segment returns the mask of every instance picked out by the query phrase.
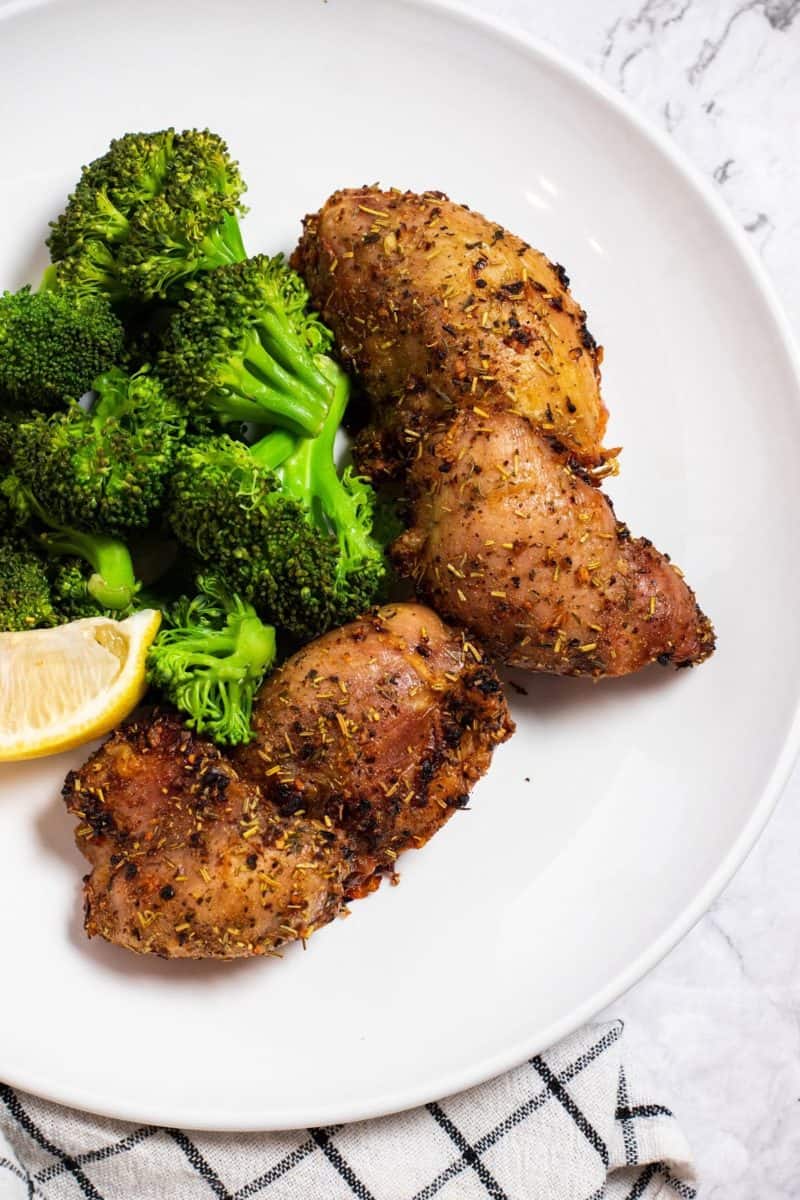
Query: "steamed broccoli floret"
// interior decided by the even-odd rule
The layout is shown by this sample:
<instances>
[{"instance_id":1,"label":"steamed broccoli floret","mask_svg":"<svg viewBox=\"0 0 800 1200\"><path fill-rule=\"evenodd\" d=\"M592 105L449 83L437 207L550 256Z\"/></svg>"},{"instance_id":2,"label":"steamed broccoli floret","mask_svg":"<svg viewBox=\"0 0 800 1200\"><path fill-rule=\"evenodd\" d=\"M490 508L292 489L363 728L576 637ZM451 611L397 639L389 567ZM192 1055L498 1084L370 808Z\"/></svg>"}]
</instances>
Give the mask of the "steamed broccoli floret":
<instances>
[{"instance_id":1,"label":"steamed broccoli floret","mask_svg":"<svg viewBox=\"0 0 800 1200\"><path fill-rule=\"evenodd\" d=\"M233 745L252 740L251 721L253 698L265 674L273 664L276 652L275 630L261 621L253 608L238 596L228 592L217 578L202 577L197 581L201 592L193 598L183 597L164 613L164 623L148 654L148 680L162 689L173 703L187 715L189 725L199 732L207 732L218 742Z\"/></svg>"},{"instance_id":2,"label":"steamed broccoli floret","mask_svg":"<svg viewBox=\"0 0 800 1200\"><path fill-rule=\"evenodd\" d=\"M104 292L112 301L143 300L172 296L195 274L245 258L237 215L244 211L239 199L246 187L223 139L207 130L188 130L178 133L172 128L151 133L127 134L111 142L108 151L85 167L63 214L54 222L48 242L57 280L90 292Z\"/></svg>"},{"instance_id":3,"label":"steamed broccoli floret","mask_svg":"<svg viewBox=\"0 0 800 1200\"><path fill-rule=\"evenodd\" d=\"M310 638L363 612L374 602L387 576L383 550L371 533L373 494L371 486L347 469L340 478L333 457L333 441L347 403L348 381L341 371L330 363L327 368L335 384L333 401L321 435L312 439L296 438L277 430L250 448L222 436L186 445L177 453L166 516L179 540L223 577L227 585L256 606L262 615L299 637Z\"/></svg>"},{"instance_id":4,"label":"steamed broccoli floret","mask_svg":"<svg viewBox=\"0 0 800 1200\"><path fill-rule=\"evenodd\" d=\"M67 556L80 558L92 569L86 584L87 593L96 601L99 608L119 614L130 609L139 588L128 547L122 541L97 533L88 533L70 528L53 526L52 530L39 534L39 543L48 555L55 558ZM40 519L48 520L40 510Z\"/></svg>"},{"instance_id":5,"label":"steamed broccoli floret","mask_svg":"<svg viewBox=\"0 0 800 1200\"><path fill-rule=\"evenodd\" d=\"M339 475L334 458L335 438L346 409L349 395L349 382L346 375L333 363L327 368L335 386L332 403L321 433L315 438L298 439L292 454L285 456L280 436L269 433L254 450L261 462L273 461L282 494L302 506L317 538L325 543L333 563L331 590L307 599L306 610L315 614L300 632L312 636L326 628L345 623L367 610L375 601L387 581L387 567L383 548L374 535L375 493L367 480L355 474L349 466ZM276 619L290 628L291 601L283 601Z\"/></svg>"},{"instance_id":6,"label":"steamed broccoli floret","mask_svg":"<svg viewBox=\"0 0 800 1200\"><path fill-rule=\"evenodd\" d=\"M182 447L176 456L166 514L175 536L201 561L222 576L229 588L255 604L260 612L270 618L280 611L282 625L301 634L311 622L318 603L315 597L329 595L334 585L333 562L329 544L316 535L301 504L281 494L279 480L269 468L261 467L247 446L222 435L204 441L199 439ZM287 451L294 447L294 439L284 434L287 444Z\"/></svg>"},{"instance_id":7,"label":"steamed broccoli floret","mask_svg":"<svg viewBox=\"0 0 800 1200\"><path fill-rule=\"evenodd\" d=\"M22 631L43 626L52 626L59 622L52 603L49 578L42 557L24 537L8 532L0 532L0 631Z\"/></svg>"},{"instance_id":8,"label":"steamed broccoli floret","mask_svg":"<svg viewBox=\"0 0 800 1200\"><path fill-rule=\"evenodd\" d=\"M46 509L32 490L25 485L13 470L0 481L0 507L4 508L7 527L23 530L47 556L52 558L75 557L84 561L91 569L87 584L87 591L100 608L119 612L130 607L139 588L129 551L125 543L100 533L92 533L63 525ZM44 532L39 528L41 524L47 528Z\"/></svg>"},{"instance_id":9,"label":"steamed broccoli floret","mask_svg":"<svg viewBox=\"0 0 800 1200\"><path fill-rule=\"evenodd\" d=\"M88 413L78 406L48 417L40 416L18 423L11 446L15 471L23 484L56 523L126 537L129 531L147 527L160 506L177 441L183 434L186 423L176 402L167 397L157 378L145 371L129 376L116 367L94 381L96 397Z\"/></svg>"},{"instance_id":10,"label":"steamed broccoli floret","mask_svg":"<svg viewBox=\"0 0 800 1200\"><path fill-rule=\"evenodd\" d=\"M83 296L69 288L52 292L33 292L27 286L16 293L3 292L0 301L0 403L24 410L52 410L80 397L90 388L95 377L119 360L123 352L125 337L122 325L103 296Z\"/></svg>"},{"instance_id":11,"label":"steamed broccoli floret","mask_svg":"<svg viewBox=\"0 0 800 1200\"><path fill-rule=\"evenodd\" d=\"M149 607L137 592L129 604L118 607L110 607L100 603L91 590L93 568L82 559L69 557L64 559L53 559L50 564L51 597L53 606L60 620L67 622L90 617L106 616L121 619L133 612L134 608Z\"/></svg>"},{"instance_id":12,"label":"steamed broccoli floret","mask_svg":"<svg viewBox=\"0 0 800 1200\"><path fill-rule=\"evenodd\" d=\"M211 272L192 283L163 335L158 368L172 391L184 401L197 427L201 430L243 422L282 427L307 436L319 433L332 397L332 385L324 366L333 335L308 308L309 294L300 276L279 255L273 258L260 256Z\"/></svg>"}]
</instances>

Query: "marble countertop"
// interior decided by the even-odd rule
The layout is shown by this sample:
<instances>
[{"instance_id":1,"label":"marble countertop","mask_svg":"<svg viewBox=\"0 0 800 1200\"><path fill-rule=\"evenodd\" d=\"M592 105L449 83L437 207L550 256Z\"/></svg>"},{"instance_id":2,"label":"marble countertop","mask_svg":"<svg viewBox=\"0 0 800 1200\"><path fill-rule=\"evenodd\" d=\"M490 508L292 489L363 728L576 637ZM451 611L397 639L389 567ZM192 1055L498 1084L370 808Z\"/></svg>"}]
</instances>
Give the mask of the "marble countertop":
<instances>
[{"instance_id":1,"label":"marble countertop","mask_svg":"<svg viewBox=\"0 0 800 1200\"><path fill-rule=\"evenodd\" d=\"M796 769L772 820L749 859L707 915L658 967L603 1015L625 1018L628 1049L654 1081L654 1094L671 1102L693 1145L703 1200L796 1200L800 1195L800 936L800 769ZM581 62L623 93L649 120L669 132L695 165L712 180L759 252L795 328L800 334L800 0L464 0L469 6L518 26Z\"/></svg>"}]
</instances>

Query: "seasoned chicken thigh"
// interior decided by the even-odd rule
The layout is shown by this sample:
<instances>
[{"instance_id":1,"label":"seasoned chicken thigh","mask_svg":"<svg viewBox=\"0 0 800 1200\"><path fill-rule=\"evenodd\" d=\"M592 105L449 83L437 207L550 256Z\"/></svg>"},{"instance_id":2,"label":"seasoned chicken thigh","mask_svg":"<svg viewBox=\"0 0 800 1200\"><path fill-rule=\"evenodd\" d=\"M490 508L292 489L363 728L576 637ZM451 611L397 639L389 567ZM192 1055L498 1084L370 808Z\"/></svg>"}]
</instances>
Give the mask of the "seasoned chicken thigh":
<instances>
[{"instance_id":1,"label":"seasoned chicken thigh","mask_svg":"<svg viewBox=\"0 0 800 1200\"><path fill-rule=\"evenodd\" d=\"M314 642L288 660L264 688L256 706L256 740L230 757L185 728L176 713L162 712L124 724L63 786L67 807L79 820L75 840L92 867L84 886L87 932L139 952L172 957L243 957L275 952L283 943L306 938L340 911L346 900L372 890L403 849L422 845L464 803L473 784L488 768L493 750L513 729L497 676L474 647L445 627L433 612L413 604L386 607Z\"/></svg>"},{"instance_id":2,"label":"seasoned chicken thigh","mask_svg":"<svg viewBox=\"0 0 800 1200\"><path fill-rule=\"evenodd\" d=\"M324 320L336 333L337 350L346 365L358 374L375 408L375 427L361 445L362 461L368 453L372 464L390 468L413 454L420 429L456 408L515 409L555 436L582 463L595 467L607 457L602 445L607 419L599 388L601 352L586 327L586 315L569 293L566 272L524 241L438 192L418 194L363 188L335 192L319 212L307 217L293 263L303 274Z\"/></svg>"},{"instance_id":3,"label":"seasoned chicken thigh","mask_svg":"<svg viewBox=\"0 0 800 1200\"><path fill-rule=\"evenodd\" d=\"M415 524L392 546L398 567L414 577L418 592L442 615L473 628L490 654L526 669L564 674L625 675L653 661L682 667L702 659L713 649L713 632L678 570L646 540L632 538L603 493L571 469L565 454L559 460L548 441L523 418L511 413L495 413L490 422L472 412L462 412L443 433L426 439L409 475Z\"/></svg>"},{"instance_id":4,"label":"seasoned chicken thigh","mask_svg":"<svg viewBox=\"0 0 800 1200\"><path fill-rule=\"evenodd\" d=\"M334 193L319 212L308 217L293 261L304 274L322 318L333 328L343 360L358 374L372 404L372 421L356 442L356 456L367 474L400 477L410 504L410 528L393 547L395 562L441 615L473 630L496 659L532 669L563 674L624 675L654 661L683 667L703 661L714 649L714 632L679 571L645 539L633 540L596 485L615 465L602 444L607 415L599 394L600 353L585 327L585 314L571 297L565 272L507 231L437 193L413 194L362 188Z\"/></svg>"},{"instance_id":5,"label":"seasoned chicken thigh","mask_svg":"<svg viewBox=\"0 0 800 1200\"><path fill-rule=\"evenodd\" d=\"M355 855L346 887L352 892L369 885L377 870L390 868L403 848L423 845L457 808L465 804L472 786L487 771L494 748L509 736L513 728L497 676L474 646L446 627L433 612L418 605L400 604L383 608L321 638L302 649L266 681L254 710L255 742L236 751L233 761L243 777L260 785L265 798L284 816L301 811L344 832Z\"/></svg>"},{"instance_id":6,"label":"seasoned chicken thigh","mask_svg":"<svg viewBox=\"0 0 800 1200\"><path fill-rule=\"evenodd\" d=\"M334 917L343 903L343 882L349 870L347 850L339 833L312 819L281 816L271 805L265 804L258 788L244 781L214 744L186 729L177 713L168 710L127 723L117 730L80 770L69 774L63 791L68 810L79 818L75 841L93 867L84 884L86 931L130 949L170 957L242 957L269 952L289 940L304 938Z\"/></svg>"}]
</instances>

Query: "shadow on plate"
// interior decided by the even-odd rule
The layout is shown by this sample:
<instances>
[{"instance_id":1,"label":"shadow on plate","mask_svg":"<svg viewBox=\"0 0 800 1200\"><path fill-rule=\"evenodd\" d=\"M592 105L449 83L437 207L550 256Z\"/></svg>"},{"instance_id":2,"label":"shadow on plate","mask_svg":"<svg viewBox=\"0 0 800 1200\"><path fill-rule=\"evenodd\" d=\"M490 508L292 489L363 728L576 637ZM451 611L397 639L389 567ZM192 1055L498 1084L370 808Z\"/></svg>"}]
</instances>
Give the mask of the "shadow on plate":
<instances>
[{"instance_id":1,"label":"shadow on plate","mask_svg":"<svg viewBox=\"0 0 800 1200\"><path fill-rule=\"evenodd\" d=\"M679 671L653 666L633 675L598 680L529 673L516 668L504 668L500 672L513 713L518 717L531 717L539 721L547 720L562 721L571 714L579 715L588 710L602 708L609 713L621 707L630 708L632 701L680 684L690 671Z\"/></svg>"}]
</instances>

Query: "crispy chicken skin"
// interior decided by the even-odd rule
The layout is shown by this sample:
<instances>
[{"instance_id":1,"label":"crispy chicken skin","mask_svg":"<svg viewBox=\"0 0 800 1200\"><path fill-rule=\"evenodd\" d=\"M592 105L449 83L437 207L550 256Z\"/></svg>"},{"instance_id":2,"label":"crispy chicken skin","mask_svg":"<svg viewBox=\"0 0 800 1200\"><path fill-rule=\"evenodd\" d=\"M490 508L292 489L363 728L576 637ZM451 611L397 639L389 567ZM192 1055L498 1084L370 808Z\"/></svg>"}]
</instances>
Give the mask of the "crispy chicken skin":
<instances>
[{"instance_id":1,"label":"crispy chicken skin","mask_svg":"<svg viewBox=\"0 0 800 1200\"><path fill-rule=\"evenodd\" d=\"M571 296L563 268L509 232L437 192L417 194L362 188L335 192L318 213L308 216L293 262L304 276L323 319L336 333L338 352L346 365L357 373L376 408L376 424L360 444L361 462L375 474L380 468L390 473L415 447L416 435L433 417L478 404L485 409L514 407L538 425L546 427L585 465L596 466L605 460L602 442L608 416L599 391L601 352L586 328L584 312Z\"/></svg>"},{"instance_id":2,"label":"crispy chicken skin","mask_svg":"<svg viewBox=\"0 0 800 1200\"><path fill-rule=\"evenodd\" d=\"M373 889L404 848L422 845L466 800L470 787L488 768L493 750L513 729L497 677L475 649L445 627L431 611L412 604L382 609L324 637L294 655L266 685L257 703L255 741L231 756L186 729L177 714L165 710L122 726L63 786L67 807L79 820L75 840L92 867L84 882L86 931L135 951L184 958L231 958L275 953L285 942L305 938L340 912L346 901Z\"/></svg>"},{"instance_id":3,"label":"crispy chicken skin","mask_svg":"<svg viewBox=\"0 0 800 1200\"><path fill-rule=\"evenodd\" d=\"M410 504L411 526L392 549L396 563L442 616L471 628L495 658L534 670L573 675L621 676L653 662L685 667L702 661L714 650L714 632L678 570L646 540L632 540L596 484L615 464L601 445L607 417L599 392L600 355L562 269L506 231L437 193L413 194L361 188L334 193L319 212L307 218L293 262L303 272L321 316L334 330L344 362L358 373L372 405L372 422L355 444L358 463L368 474L401 478Z\"/></svg>"},{"instance_id":4,"label":"crispy chicken skin","mask_svg":"<svg viewBox=\"0 0 800 1200\"><path fill-rule=\"evenodd\" d=\"M264 797L286 816L300 810L345 832L355 854L348 891L369 888L377 870L390 868L403 848L422 846L455 810L466 803L471 786L487 771L495 745L509 737L513 728L496 674L472 645L447 628L433 612L417 605L399 604L385 607L323 637L298 652L265 683L254 711L255 742L237 751L233 758L241 775L262 786Z\"/></svg>"},{"instance_id":5,"label":"crispy chicken skin","mask_svg":"<svg viewBox=\"0 0 800 1200\"><path fill-rule=\"evenodd\" d=\"M93 868L84 881L85 930L129 949L169 957L243 957L272 951L288 940L307 937L315 927L331 920L341 908L348 858L338 832L310 819L282 817L209 741L192 734L170 710L127 723L117 730L80 770L69 774L63 792L69 811L80 819L75 840Z\"/></svg>"},{"instance_id":6,"label":"crispy chicken skin","mask_svg":"<svg viewBox=\"0 0 800 1200\"><path fill-rule=\"evenodd\" d=\"M701 660L713 649L713 631L679 573L646 539L633 539L604 494L570 469L566 455L555 456L552 446L526 419L510 413L492 414L491 423L471 412L462 412L443 433L426 439L409 475L415 523L392 547L398 567L413 576L419 593L443 615L474 628L489 653L523 668L565 674L624 675L654 661L682 666Z\"/></svg>"}]
</instances>

